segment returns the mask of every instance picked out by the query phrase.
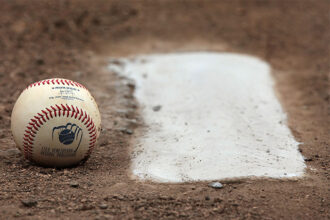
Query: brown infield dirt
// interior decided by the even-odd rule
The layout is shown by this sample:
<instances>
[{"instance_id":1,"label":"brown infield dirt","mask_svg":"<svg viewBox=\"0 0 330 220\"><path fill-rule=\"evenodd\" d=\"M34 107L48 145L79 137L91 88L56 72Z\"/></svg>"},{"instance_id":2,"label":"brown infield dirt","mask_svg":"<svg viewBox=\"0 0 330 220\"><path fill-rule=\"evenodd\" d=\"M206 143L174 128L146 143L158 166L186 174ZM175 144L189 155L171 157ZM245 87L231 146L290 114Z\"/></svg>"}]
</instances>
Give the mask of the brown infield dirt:
<instances>
[{"instance_id":1,"label":"brown infield dirt","mask_svg":"<svg viewBox=\"0 0 330 220\"><path fill-rule=\"evenodd\" d=\"M132 1L14 1L0 0L0 197L0 219L295 219L330 219L329 169L330 119L330 25L329 12L330 4L328 0L289 0L191 1ZM239 179L221 181L225 187L218 190L208 187L208 182L199 182L176 184L160 184L135 180L130 175L130 151L134 143L133 139L143 125L138 104L132 95L134 88L114 72L109 72L106 68L109 58L139 54L205 50L237 52L258 56L272 65L278 95L288 115L288 124L296 139L301 142L300 149L305 158L307 166L305 177L296 179ZM10 117L13 106L21 91L32 82L52 77L62 77L77 81L85 85L95 97L102 115L102 131L98 144L89 160L83 165L67 169L43 168L26 161L16 148L10 130ZM131 129L134 133L130 134L124 129Z\"/></svg>"}]
</instances>

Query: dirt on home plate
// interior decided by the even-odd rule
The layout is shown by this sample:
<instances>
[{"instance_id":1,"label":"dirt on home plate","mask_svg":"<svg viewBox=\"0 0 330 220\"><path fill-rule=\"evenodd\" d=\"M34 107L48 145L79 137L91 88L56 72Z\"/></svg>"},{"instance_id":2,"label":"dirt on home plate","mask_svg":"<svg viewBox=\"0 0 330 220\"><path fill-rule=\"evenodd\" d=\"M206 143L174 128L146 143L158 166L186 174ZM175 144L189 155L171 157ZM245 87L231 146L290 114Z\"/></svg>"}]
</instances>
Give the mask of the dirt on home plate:
<instances>
[{"instance_id":1,"label":"dirt on home plate","mask_svg":"<svg viewBox=\"0 0 330 220\"><path fill-rule=\"evenodd\" d=\"M295 0L205 1L177 1L173 0L151 1L12 1L0 0L0 206L0 219L330 219L329 191L330 131L330 43L329 1ZM130 177L130 151L134 144L131 132L136 134L143 125L138 104L133 97L133 86L117 74L106 69L110 58L140 54L174 52L180 51L225 51L249 54L260 57L272 65L277 93L288 116L288 124L296 139L301 142L300 149L308 166L305 177L297 179L241 179L220 181L225 185L221 190L208 187L208 182L199 182L176 184L160 184L149 182L141 182ZM15 146L10 129L10 117L13 106L21 91L32 82L51 77L63 77L77 81L85 85L95 97L101 111L103 129L97 146L91 157L84 165L68 169L43 168L25 161Z\"/></svg>"}]
</instances>

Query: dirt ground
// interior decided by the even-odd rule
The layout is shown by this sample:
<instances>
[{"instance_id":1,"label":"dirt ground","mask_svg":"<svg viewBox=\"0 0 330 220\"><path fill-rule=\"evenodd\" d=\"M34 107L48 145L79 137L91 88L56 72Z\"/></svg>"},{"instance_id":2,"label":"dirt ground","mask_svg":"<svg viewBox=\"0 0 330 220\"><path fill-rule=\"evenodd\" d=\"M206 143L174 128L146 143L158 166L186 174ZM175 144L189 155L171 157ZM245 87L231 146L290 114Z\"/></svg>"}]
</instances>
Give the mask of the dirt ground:
<instances>
[{"instance_id":1,"label":"dirt ground","mask_svg":"<svg viewBox=\"0 0 330 220\"><path fill-rule=\"evenodd\" d=\"M153 1L28 1L0 0L0 196L0 219L201 219L330 219L330 194L329 187L330 135L330 27L329 12L330 4L328 0L266 0L232 1L198 0L183 1L169 0ZM132 95L133 91L125 79L105 69L109 58L146 53L154 53L201 50L238 52L258 56L272 64L278 95L288 115L288 124L296 139L301 142L300 149L305 158L308 167L305 177L298 179L250 179L221 181L225 187L218 190L209 187L207 182L176 184L159 184L148 182L140 182L130 177L130 150L134 143L134 137L143 125L138 106ZM85 85L95 97L101 111L103 129L97 146L91 157L84 165L68 169L43 168L25 161L16 148L10 130L10 117L13 106L21 91L29 84L35 81L55 77L69 78ZM122 131L127 128L133 130L133 135Z\"/></svg>"}]
</instances>

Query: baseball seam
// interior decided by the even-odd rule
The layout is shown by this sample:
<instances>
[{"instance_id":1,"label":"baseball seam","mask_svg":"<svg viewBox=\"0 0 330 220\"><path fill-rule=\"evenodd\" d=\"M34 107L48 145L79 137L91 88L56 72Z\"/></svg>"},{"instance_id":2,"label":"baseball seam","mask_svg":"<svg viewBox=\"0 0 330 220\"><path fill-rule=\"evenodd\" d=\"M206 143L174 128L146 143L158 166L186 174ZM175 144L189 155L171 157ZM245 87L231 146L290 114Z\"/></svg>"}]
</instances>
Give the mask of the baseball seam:
<instances>
[{"instance_id":1,"label":"baseball seam","mask_svg":"<svg viewBox=\"0 0 330 220\"><path fill-rule=\"evenodd\" d=\"M76 82L70 80L64 79L58 79L54 78L56 79L50 79L42 80L31 84L25 89L28 89L37 86L46 85L57 85L55 84L62 85L73 86L86 89L84 86Z\"/></svg>"},{"instance_id":2,"label":"baseball seam","mask_svg":"<svg viewBox=\"0 0 330 220\"><path fill-rule=\"evenodd\" d=\"M73 117L77 119L83 123L88 131L89 137L89 147L83 159L86 159L91 153L94 149L97 137L96 127L92 119L86 112L81 109L77 107L66 105L61 104L60 106L56 104L48 107L43 110L35 115L30 121L26 127L23 139L24 155L26 159L33 160L33 151L34 139L38 131L44 123L51 119L55 117Z\"/></svg>"}]
</instances>

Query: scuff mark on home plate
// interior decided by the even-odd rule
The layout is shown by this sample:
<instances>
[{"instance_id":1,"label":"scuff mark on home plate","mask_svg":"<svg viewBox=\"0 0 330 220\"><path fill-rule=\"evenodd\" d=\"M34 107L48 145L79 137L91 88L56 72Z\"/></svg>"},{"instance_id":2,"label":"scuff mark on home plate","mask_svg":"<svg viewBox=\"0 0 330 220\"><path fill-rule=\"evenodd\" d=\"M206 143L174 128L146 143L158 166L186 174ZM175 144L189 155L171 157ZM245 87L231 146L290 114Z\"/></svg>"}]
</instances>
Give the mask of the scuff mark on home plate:
<instances>
[{"instance_id":1,"label":"scuff mark on home plate","mask_svg":"<svg viewBox=\"0 0 330 220\"><path fill-rule=\"evenodd\" d=\"M142 179L148 179L161 182L175 182L209 180L243 177L293 177L303 175L305 166L302 155L298 152L298 143L293 137L286 124L286 116L273 91L273 81L270 74L270 68L265 62L250 56L226 53L213 53L200 52L196 53L187 53L141 56L131 59L122 59L122 66L115 62L109 65L110 69L115 70L121 74L136 81L136 88L135 95L141 106L142 112L147 128L142 136L137 137L132 165L133 174Z\"/></svg>"}]
</instances>

